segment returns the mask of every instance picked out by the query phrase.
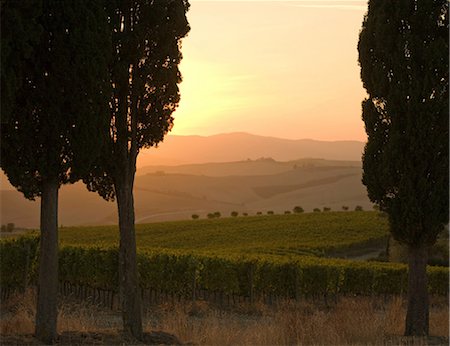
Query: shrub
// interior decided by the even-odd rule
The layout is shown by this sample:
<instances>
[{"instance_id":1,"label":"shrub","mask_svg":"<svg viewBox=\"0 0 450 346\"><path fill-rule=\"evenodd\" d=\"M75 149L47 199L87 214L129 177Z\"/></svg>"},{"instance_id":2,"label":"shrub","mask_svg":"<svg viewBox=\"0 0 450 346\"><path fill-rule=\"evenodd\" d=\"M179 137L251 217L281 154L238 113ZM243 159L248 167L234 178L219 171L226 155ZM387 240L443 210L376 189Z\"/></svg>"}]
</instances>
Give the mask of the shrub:
<instances>
[{"instance_id":1,"label":"shrub","mask_svg":"<svg viewBox=\"0 0 450 346\"><path fill-rule=\"evenodd\" d=\"M208 219L212 219L216 217L215 216L214 213L208 213L207 216Z\"/></svg>"},{"instance_id":2,"label":"shrub","mask_svg":"<svg viewBox=\"0 0 450 346\"><path fill-rule=\"evenodd\" d=\"M258 215L262 215L262 212L259 211L255 214Z\"/></svg>"},{"instance_id":3,"label":"shrub","mask_svg":"<svg viewBox=\"0 0 450 346\"><path fill-rule=\"evenodd\" d=\"M231 214L232 217L237 217L238 216L238 212L236 211L232 211Z\"/></svg>"},{"instance_id":4,"label":"shrub","mask_svg":"<svg viewBox=\"0 0 450 346\"><path fill-rule=\"evenodd\" d=\"M332 211L331 210L331 208L327 207L323 207L323 211L326 212Z\"/></svg>"},{"instance_id":5,"label":"shrub","mask_svg":"<svg viewBox=\"0 0 450 346\"><path fill-rule=\"evenodd\" d=\"M288 210L283 213L285 214L291 214L291 211Z\"/></svg>"},{"instance_id":6,"label":"shrub","mask_svg":"<svg viewBox=\"0 0 450 346\"><path fill-rule=\"evenodd\" d=\"M343 207L342 205L342 210L347 211L349 210L349 207L344 205Z\"/></svg>"},{"instance_id":7,"label":"shrub","mask_svg":"<svg viewBox=\"0 0 450 346\"><path fill-rule=\"evenodd\" d=\"M1 232L10 232L14 231L15 227L15 224L13 223L8 223L5 225L6 224L1 225Z\"/></svg>"},{"instance_id":8,"label":"shrub","mask_svg":"<svg viewBox=\"0 0 450 346\"><path fill-rule=\"evenodd\" d=\"M294 213L303 213L304 211L304 209L300 206L295 206L293 209Z\"/></svg>"},{"instance_id":9,"label":"shrub","mask_svg":"<svg viewBox=\"0 0 450 346\"><path fill-rule=\"evenodd\" d=\"M199 218L199 215L195 214L193 214L192 216L192 220L193 218L194 220Z\"/></svg>"},{"instance_id":10,"label":"shrub","mask_svg":"<svg viewBox=\"0 0 450 346\"><path fill-rule=\"evenodd\" d=\"M314 212L320 212L322 211L318 208L314 208L313 211Z\"/></svg>"},{"instance_id":11,"label":"shrub","mask_svg":"<svg viewBox=\"0 0 450 346\"><path fill-rule=\"evenodd\" d=\"M355 208L355 211L363 211L363 207L359 205L358 204Z\"/></svg>"},{"instance_id":12,"label":"shrub","mask_svg":"<svg viewBox=\"0 0 450 346\"><path fill-rule=\"evenodd\" d=\"M217 211L215 212L213 213L215 214L213 214L215 218L220 218L221 217L221 213Z\"/></svg>"},{"instance_id":13,"label":"shrub","mask_svg":"<svg viewBox=\"0 0 450 346\"><path fill-rule=\"evenodd\" d=\"M248 216L248 213L245 212L241 215L245 216Z\"/></svg>"},{"instance_id":14,"label":"shrub","mask_svg":"<svg viewBox=\"0 0 450 346\"><path fill-rule=\"evenodd\" d=\"M274 215L274 211L268 211L267 214L270 215Z\"/></svg>"}]
</instances>

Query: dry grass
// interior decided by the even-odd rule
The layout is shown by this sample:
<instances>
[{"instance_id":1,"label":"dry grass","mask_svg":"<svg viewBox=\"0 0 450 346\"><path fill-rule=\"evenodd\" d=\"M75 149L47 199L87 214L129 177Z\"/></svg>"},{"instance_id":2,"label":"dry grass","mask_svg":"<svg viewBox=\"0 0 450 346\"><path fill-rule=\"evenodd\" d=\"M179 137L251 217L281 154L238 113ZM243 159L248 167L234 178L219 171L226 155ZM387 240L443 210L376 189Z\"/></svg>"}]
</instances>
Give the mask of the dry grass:
<instances>
[{"instance_id":1,"label":"dry grass","mask_svg":"<svg viewBox=\"0 0 450 346\"><path fill-rule=\"evenodd\" d=\"M145 314L144 327L145 331L160 330L176 335L180 340L200 345L383 345L405 344L426 345L427 341L401 338L404 326L405 309L403 300L396 297L385 303L380 300L374 301L368 298L343 298L336 306L329 308L308 302L297 304L286 303L273 307L258 305L251 307L243 306L238 309L226 310L215 308L203 302L179 304L161 304ZM89 305L64 301L60 308L58 327L59 333L69 334L76 345L77 335L82 335L84 344L124 344L120 337L121 321L119 313ZM9 335L31 335L34 330L35 301L32 292L11 298L2 304L0 330L2 337ZM431 305L430 318L430 334L438 337L437 342L448 343L449 324L448 301L441 297ZM25 336L21 341L31 343ZM90 332L94 337L85 339Z\"/></svg>"},{"instance_id":2,"label":"dry grass","mask_svg":"<svg viewBox=\"0 0 450 346\"><path fill-rule=\"evenodd\" d=\"M284 304L276 308L260 307L251 312L227 311L214 310L206 306L189 306L183 305L167 307L156 327L174 334L178 336L183 340L204 345L379 345L399 341L404 329L405 308L401 299L397 297L385 305L367 298L346 298L341 300L336 307L329 308L316 306L309 302L298 304ZM449 328L448 304L446 300L441 300L437 305L431 309L430 320L431 335L439 336L448 338ZM150 320L147 327L155 327ZM417 344L424 344L419 340Z\"/></svg>"},{"instance_id":3,"label":"dry grass","mask_svg":"<svg viewBox=\"0 0 450 346\"><path fill-rule=\"evenodd\" d=\"M116 313L95 306L77 302L65 301L60 305L58 312L58 333L68 331L89 332L98 330L112 332L116 332L120 327L121 323L120 316ZM23 294L18 294L13 296L6 302L2 303L1 309L0 330L1 335L26 334L34 334L34 321L36 310L36 299L34 291L30 290Z\"/></svg>"}]
</instances>

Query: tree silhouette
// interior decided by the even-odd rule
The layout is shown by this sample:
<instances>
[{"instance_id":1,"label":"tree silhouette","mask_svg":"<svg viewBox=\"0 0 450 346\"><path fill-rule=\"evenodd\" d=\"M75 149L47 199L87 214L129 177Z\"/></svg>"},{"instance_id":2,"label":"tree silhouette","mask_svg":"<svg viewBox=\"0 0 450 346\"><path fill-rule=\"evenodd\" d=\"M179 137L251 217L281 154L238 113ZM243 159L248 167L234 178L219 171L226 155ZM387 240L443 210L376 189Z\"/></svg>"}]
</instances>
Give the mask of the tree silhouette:
<instances>
[{"instance_id":1,"label":"tree silhouette","mask_svg":"<svg viewBox=\"0 0 450 346\"><path fill-rule=\"evenodd\" d=\"M448 2L444 0L430 1L404 1L371 0L363 25L358 46L362 80L369 96L363 103L363 117L368 138L363 157L363 182L367 188L370 200L380 206L380 210L388 213L391 233L396 240L406 245L409 253L408 302L405 335L427 335L429 331L429 311L426 268L429 247L433 244L449 218L449 158L448 69L449 30Z\"/></svg>"},{"instance_id":2,"label":"tree silhouette","mask_svg":"<svg viewBox=\"0 0 450 346\"><path fill-rule=\"evenodd\" d=\"M25 81L24 76L26 66L26 62L33 58L34 51L41 37L43 30L42 26L38 20L42 14L42 0L26 1L0 0L1 28L1 62L0 66L1 80L1 123L7 122L16 98L16 94Z\"/></svg>"},{"instance_id":3,"label":"tree silhouette","mask_svg":"<svg viewBox=\"0 0 450 346\"><path fill-rule=\"evenodd\" d=\"M96 168L85 181L89 190L96 191L106 200L117 199L120 232L119 261L120 291L124 331L139 339L142 339L142 317L140 293L137 272L133 187L138 153L143 148L147 148L157 145L171 128L173 123L172 113L177 108L180 98L178 84L182 80L178 65L182 58L180 40L190 31L186 16L189 5L186 0L159 1L149 0L113 0L104 2L108 12L112 43L113 60L110 69L112 91L108 113L110 117L109 145L98 162Z\"/></svg>"},{"instance_id":4,"label":"tree silhouette","mask_svg":"<svg viewBox=\"0 0 450 346\"><path fill-rule=\"evenodd\" d=\"M293 212L296 213L303 213L304 211L304 209L300 206L296 206L293 208Z\"/></svg>"},{"instance_id":5,"label":"tree silhouette","mask_svg":"<svg viewBox=\"0 0 450 346\"><path fill-rule=\"evenodd\" d=\"M97 134L103 128L107 129L109 118L99 116L106 112L102 107L106 104L109 87L107 71L109 46L106 16L100 1L82 0L2 1L2 21L9 12L15 15L5 20L10 24L1 33L9 38L23 48L24 28L28 20L34 21L43 29L38 40L33 42L33 46L17 50L12 47L1 47L9 50L7 60L2 62L2 86L5 71L20 65L20 71L15 75L16 81L4 100L2 92L2 103L10 102L7 108L2 107L1 166L12 185L29 199L41 198L40 252L35 336L45 343L51 343L56 339L58 268L58 214L58 191L61 184L73 182L85 175L103 144L103 138ZM31 19L22 7L30 5L33 10L40 9L40 16ZM23 54L28 48L33 49L32 58L28 54Z\"/></svg>"}]
</instances>

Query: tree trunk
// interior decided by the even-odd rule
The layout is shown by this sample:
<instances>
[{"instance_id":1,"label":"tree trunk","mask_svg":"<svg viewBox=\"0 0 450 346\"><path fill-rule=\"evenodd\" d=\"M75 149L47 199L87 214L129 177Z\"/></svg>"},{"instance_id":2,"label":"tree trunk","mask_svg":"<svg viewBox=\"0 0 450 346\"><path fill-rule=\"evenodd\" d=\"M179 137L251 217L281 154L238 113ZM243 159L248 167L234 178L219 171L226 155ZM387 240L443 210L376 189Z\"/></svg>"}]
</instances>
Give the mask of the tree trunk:
<instances>
[{"instance_id":1,"label":"tree trunk","mask_svg":"<svg viewBox=\"0 0 450 346\"><path fill-rule=\"evenodd\" d=\"M58 284L58 188L59 190L58 181L55 179L42 184L41 210L40 229L41 233L40 240L40 249L39 266L38 289L35 334L36 338L48 345L52 343L57 339L57 306Z\"/></svg>"},{"instance_id":2,"label":"tree trunk","mask_svg":"<svg viewBox=\"0 0 450 346\"><path fill-rule=\"evenodd\" d=\"M426 336L429 332L429 304L426 267L428 258L428 248L424 246L422 247L410 247L408 253L409 257L408 270L408 303L406 320L405 335L408 336Z\"/></svg>"},{"instance_id":3,"label":"tree trunk","mask_svg":"<svg viewBox=\"0 0 450 346\"><path fill-rule=\"evenodd\" d=\"M123 179L120 183L116 183L115 187L119 217L120 242L119 249L119 269L120 291L120 297L122 308L122 313L124 332L140 340L142 339L142 307L138 279L136 249L134 207L134 203L132 187L132 178L128 179Z\"/></svg>"}]
</instances>

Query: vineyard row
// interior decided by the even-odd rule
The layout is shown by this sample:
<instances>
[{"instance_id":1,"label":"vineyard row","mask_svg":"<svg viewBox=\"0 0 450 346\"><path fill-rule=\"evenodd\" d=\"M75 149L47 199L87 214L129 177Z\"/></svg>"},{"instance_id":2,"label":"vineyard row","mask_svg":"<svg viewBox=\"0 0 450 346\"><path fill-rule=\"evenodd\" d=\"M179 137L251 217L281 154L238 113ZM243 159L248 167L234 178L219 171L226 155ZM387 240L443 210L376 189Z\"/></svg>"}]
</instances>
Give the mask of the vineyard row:
<instances>
[{"instance_id":1,"label":"vineyard row","mask_svg":"<svg viewBox=\"0 0 450 346\"><path fill-rule=\"evenodd\" d=\"M144 252L138 253L138 267L142 289L153 289L188 298L193 296L199 289L231 295L250 297L250 301L257 297L271 295L292 299L317 295L323 296L342 295L378 295L401 294L407 290L407 267L401 264L373 262L360 262L304 256L294 260L284 259L277 260L260 258L199 256L180 252L160 251L155 253ZM59 281L113 291L118 290L118 249L112 248L63 247L59 253ZM13 240L0 242L1 263L0 286L4 289L20 288L36 282L38 250L38 237L23 237ZM449 269L441 267L428 267L428 282L430 294L448 295Z\"/></svg>"}]
</instances>

